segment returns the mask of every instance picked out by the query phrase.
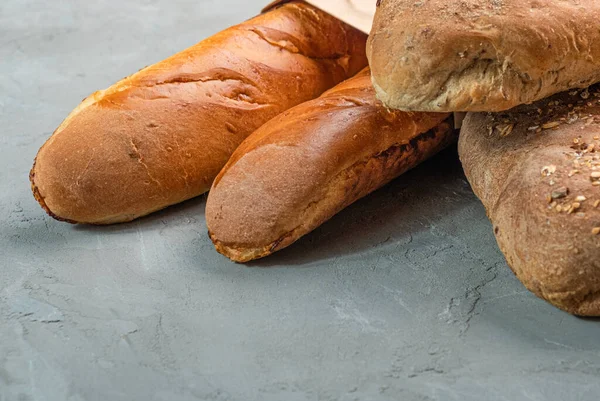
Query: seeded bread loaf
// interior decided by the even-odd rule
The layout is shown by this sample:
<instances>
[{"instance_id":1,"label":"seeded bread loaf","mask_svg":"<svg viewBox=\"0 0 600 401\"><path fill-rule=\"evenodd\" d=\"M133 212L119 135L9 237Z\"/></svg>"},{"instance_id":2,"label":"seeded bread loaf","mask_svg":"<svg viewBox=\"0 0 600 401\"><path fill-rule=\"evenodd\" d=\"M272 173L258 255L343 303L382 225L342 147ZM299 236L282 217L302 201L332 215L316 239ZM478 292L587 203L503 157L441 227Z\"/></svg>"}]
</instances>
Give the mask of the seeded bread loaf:
<instances>
[{"instance_id":1,"label":"seeded bread loaf","mask_svg":"<svg viewBox=\"0 0 600 401\"><path fill-rule=\"evenodd\" d=\"M387 110L376 98L370 80L369 70L365 70L357 76L339 85L318 98L291 109L267 123L245 140L216 179L207 200L206 218L210 236L218 251L237 262L245 262L269 255L290 245L343 209L444 148L456 139L448 114L407 113Z\"/></svg>"},{"instance_id":2,"label":"seeded bread loaf","mask_svg":"<svg viewBox=\"0 0 600 401\"><path fill-rule=\"evenodd\" d=\"M463 123L459 145L460 156L467 176L475 192L482 201L493 224L498 243L512 269L529 290L565 311L582 316L600 316L600 86L593 86L588 90L566 92L531 105L523 106L502 114L469 113Z\"/></svg>"},{"instance_id":3,"label":"seeded bread loaf","mask_svg":"<svg viewBox=\"0 0 600 401\"><path fill-rule=\"evenodd\" d=\"M583 88L600 80L600 0L463 0L459 1L437 0L420 1L408 0L380 0L368 46L368 53L377 95L388 107L404 110L429 111L500 111L539 100L553 94L573 88Z\"/></svg>"},{"instance_id":4,"label":"seeded bread loaf","mask_svg":"<svg viewBox=\"0 0 600 401\"><path fill-rule=\"evenodd\" d=\"M365 53L366 35L308 4L293 1L216 35L155 65L148 67L105 90L93 94L72 112L41 149L31 172L31 179L34 195L46 211L58 219L76 223L108 224L128 221L204 193L237 146L251 133L267 121L293 106L313 98L363 69L367 63Z\"/></svg>"}]
</instances>

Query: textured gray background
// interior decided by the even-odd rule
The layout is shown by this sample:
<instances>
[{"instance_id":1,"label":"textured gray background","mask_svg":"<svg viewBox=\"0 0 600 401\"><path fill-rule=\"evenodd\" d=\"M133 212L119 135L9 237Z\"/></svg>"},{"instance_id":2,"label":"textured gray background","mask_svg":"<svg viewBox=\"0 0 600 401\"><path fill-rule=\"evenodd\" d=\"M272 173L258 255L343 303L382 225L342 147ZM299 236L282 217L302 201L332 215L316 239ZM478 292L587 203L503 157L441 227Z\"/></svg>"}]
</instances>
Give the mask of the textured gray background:
<instances>
[{"instance_id":1,"label":"textured gray background","mask_svg":"<svg viewBox=\"0 0 600 401\"><path fill-rule=\"evenodd\" d=\"M529 294L512 275L497 248L483 210L466 183L452 150L348 209L290 249L246 269L232 264L214 252L205 232L203 199L192 201L132 224L107 228L75 227L50 220L32 199L26 178L37 149L84 96L255 13L264 2L257 0L111 0L81 1L1 0L0 5L0 327L0 400L99 400L241 400L245 401L364 400L597 400L600 393L600 323L566 315Z\"/></svg>"}]
</instances>

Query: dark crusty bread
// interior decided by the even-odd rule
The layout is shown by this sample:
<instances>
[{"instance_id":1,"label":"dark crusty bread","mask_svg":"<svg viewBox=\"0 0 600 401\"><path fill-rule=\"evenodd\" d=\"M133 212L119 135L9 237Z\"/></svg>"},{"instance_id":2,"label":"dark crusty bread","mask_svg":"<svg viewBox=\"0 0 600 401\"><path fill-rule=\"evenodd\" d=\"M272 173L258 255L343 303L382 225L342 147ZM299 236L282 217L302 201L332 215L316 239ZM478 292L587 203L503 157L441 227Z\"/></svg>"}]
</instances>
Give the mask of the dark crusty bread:
<instances>
[{"instance_id":1,"label":"dark crusty bread","mask_svg":"<svg viewBox=\"0 0 600 401\"><path fill-rule=\"evenodd\" d=\"M288 246L323 223L341 210L444 148L455 140L451 119L448 114L432 114L389 111L377 101L370 80L370 73L368 68L356 77L341 84L316 99L291 109L267 123L245 140L215 180L207 201L206 218L210 236L218 251L235 261L244 262L263 257Z\"/></svg>"},{"instance_id":2,"label":"dark crusty bread","mask_svg":"<svg viewBox=\"0 0 600 401\"><path fill-rule=\"evenodd\" d=\"M366 35L304 2L291 2L205 40L194 46L92 95L73 111L39 152L31 176L34 194L44 208L57 219L80 223L106 224L128 221L204 193L237 146L251 133L267 121L293 106L315 97L366 67L365 45Z\"/></svg>"},{"instance_id":3,"label":"dark crusty bread","mask_svg":"<svg viewBox=\"0 0 600 401\"><path fill-rule=\"evenodd\" d=\"M553 94L573 88L583 88L600 80L600 0L464 0L458 1L436 0L421 1L407 0L380 0L368 46L368 54L378 97L389 107L405 110L436 111L500 111L541 99Z\"/></svg>"},{"instance_id":4,"label":"dark crusty bread","mask_svg":"<svg viewBox=\"0 0 600 401\"><path fill-rule=\"evenodd\" d=\"M502 114L469 113L463 124L459 145L460 156L467 176L475 192L481 199L494 226L498 243L515 273L528 289L560 308L573 314L600 317L600 86L594 86L588 90L563 93L529 106L523 106Z\"/></svg>"}]
</instances>

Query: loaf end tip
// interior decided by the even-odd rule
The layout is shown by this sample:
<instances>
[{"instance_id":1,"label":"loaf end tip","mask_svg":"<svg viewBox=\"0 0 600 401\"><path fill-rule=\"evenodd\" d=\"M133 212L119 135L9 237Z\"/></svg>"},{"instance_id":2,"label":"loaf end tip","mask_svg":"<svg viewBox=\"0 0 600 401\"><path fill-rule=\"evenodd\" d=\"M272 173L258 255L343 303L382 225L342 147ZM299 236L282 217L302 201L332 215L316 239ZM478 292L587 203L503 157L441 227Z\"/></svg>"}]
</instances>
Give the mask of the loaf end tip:
<instances>
[{"instance_id":1,"label":"loaf end tip","mask_svg":"<svg viewBox=\"0 0 600 401\"><path fill-rule=\"evenodd\" d=\"M34 162L31 171L30 169L29 178L33 195L35 199L46 213L55 220L72 224L78 224L76 221L70 220L59 216L52 212L45 202L44 198L41 194L38 187L35 182L35 177L36 173L35 172L37 162L37 158Z\"/></svg>"}]
</instances>

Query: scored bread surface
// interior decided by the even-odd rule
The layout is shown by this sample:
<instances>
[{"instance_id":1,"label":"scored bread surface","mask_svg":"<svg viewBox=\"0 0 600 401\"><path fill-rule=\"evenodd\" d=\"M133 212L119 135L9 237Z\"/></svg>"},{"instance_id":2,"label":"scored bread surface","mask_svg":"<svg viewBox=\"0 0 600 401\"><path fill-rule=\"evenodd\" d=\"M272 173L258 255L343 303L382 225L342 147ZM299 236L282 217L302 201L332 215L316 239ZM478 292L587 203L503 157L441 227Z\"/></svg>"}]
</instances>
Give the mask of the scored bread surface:
<instances>
[{"instance_id":1,"label":"scored bread surface","mask_svg":"<svg viewBox=\"0 0 600 401\"><path fill-rule=\"evenodd\" d=\"M213 180L235 149L247 136L264 123L287 109L315 97L361 70L366 64L365 47L366 35L304 2L291 2L239 25L221 32L165 60L147 68L88 98L69 115L39 152L31 176L34 195L52 216L70 222L101 224L125 222L199 195L208 190Z\"/></svg>"},{"instance_id":2,"label":"scored bread surface","mask_svg":"<svg viewBox=\"0 0 600 401\"><path fill-rule=\"evenodd\" d=\"M408 113L389 111L377 101L370 80L369 71L365 70L357 76L329 91L319 98L289 110L263 126L242 143L215 181L207 200L206 217L210 235L218 251L239 263L266 256L291 244L320 225L341 210L442 149L455 140L447 114Z\"/></svg>"}]
</instances>

